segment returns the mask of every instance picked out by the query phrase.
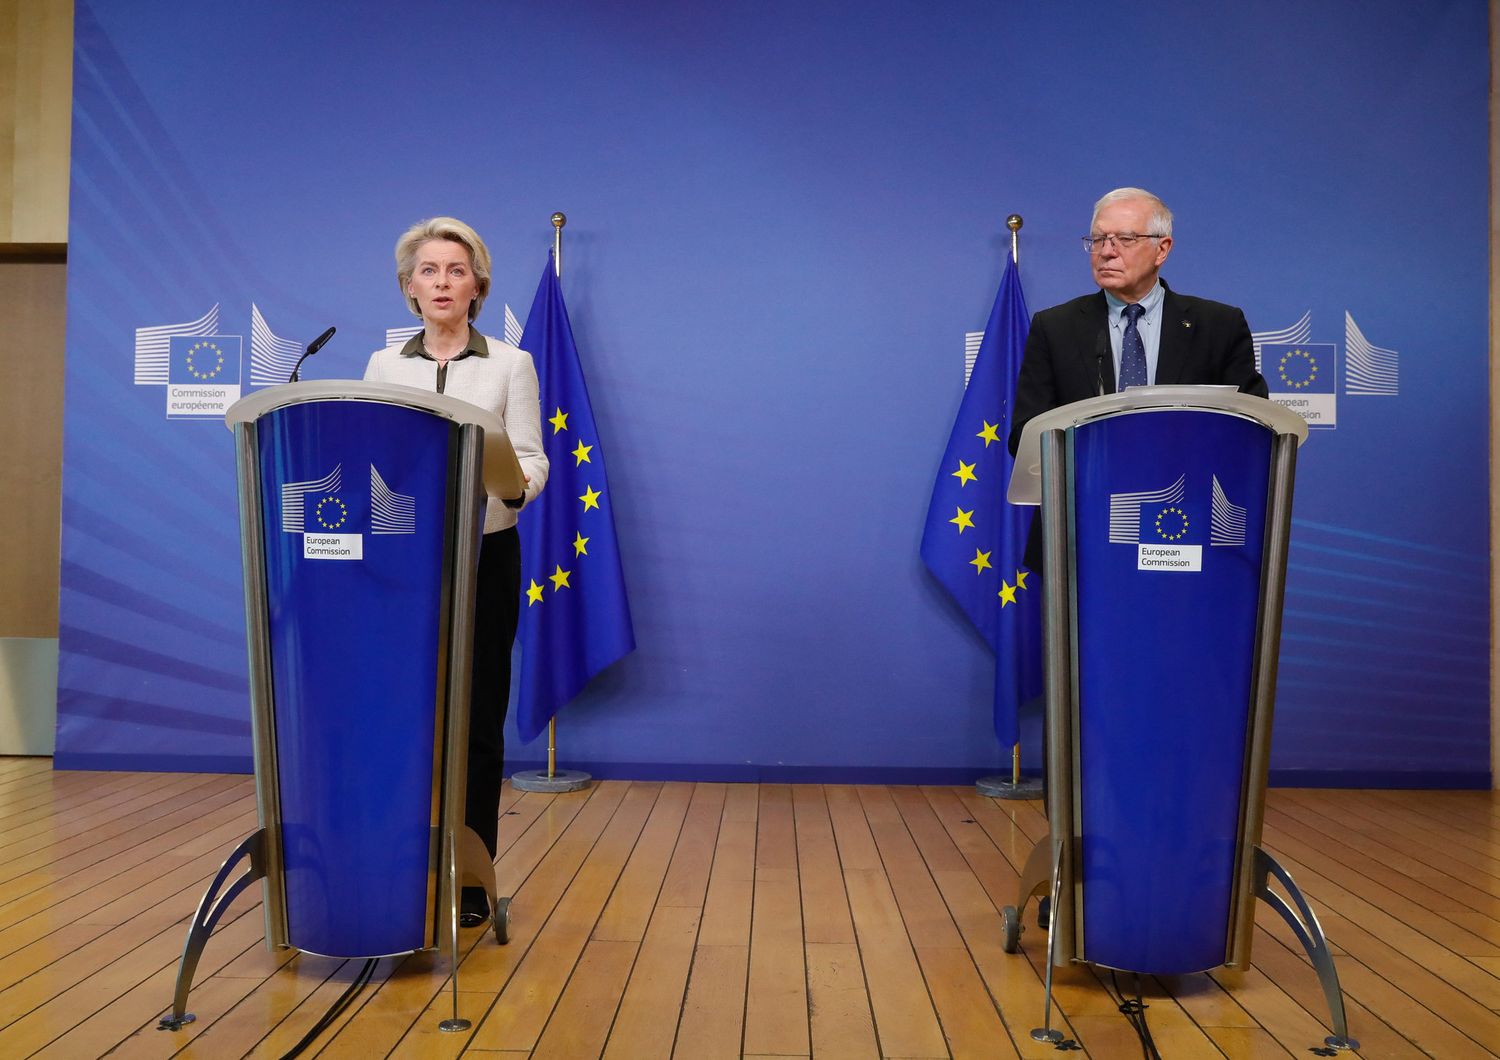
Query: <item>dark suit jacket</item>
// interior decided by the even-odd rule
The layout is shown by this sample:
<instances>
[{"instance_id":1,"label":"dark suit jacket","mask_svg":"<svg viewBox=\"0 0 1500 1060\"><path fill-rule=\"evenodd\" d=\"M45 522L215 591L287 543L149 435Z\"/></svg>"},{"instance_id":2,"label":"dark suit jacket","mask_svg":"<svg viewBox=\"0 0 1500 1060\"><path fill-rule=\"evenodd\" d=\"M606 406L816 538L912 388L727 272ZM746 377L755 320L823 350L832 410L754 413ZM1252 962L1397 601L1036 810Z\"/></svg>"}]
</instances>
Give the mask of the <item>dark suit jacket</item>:
<instances>
[{"instance_id":1,"label":"dark suit jacket","mask_svg":"<svg viewBox=\"0 0 1500 1060\"><path fill-rule=\"evenodd\" d=\"M1100 291L1037 313L1032 321L1018 379L1008 444L1014 455L1025 423L1034 417L1068 403L1116 391L1108 325L1106 296ZM1242 311L1234 306L1172 292L1163 281L1164 293L1156 385L1235 384L1241 391L1267 397L1267 384L1255 368L1252 337ZM1041 570L1041 537L1038 517L1033 523L1023 562L1033 570Z\"/></svg>"}]
</instances>

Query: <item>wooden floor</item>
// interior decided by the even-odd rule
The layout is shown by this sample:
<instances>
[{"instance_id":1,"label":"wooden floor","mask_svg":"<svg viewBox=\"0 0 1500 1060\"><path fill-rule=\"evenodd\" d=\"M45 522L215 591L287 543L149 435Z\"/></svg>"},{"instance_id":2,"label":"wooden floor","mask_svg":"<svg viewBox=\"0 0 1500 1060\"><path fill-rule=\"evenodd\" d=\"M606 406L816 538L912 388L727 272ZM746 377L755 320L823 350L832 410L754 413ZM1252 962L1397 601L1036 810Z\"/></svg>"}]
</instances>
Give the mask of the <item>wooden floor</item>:
<instances>
[{"instance_id":1,"label":"wooden floor","mask_svg":"<svg viewBox=\"0 0 1500 1060\"><path fill-rule=\"evenodd\" d=\"M1046 827L1038 804L991 802L971 789L603 782L582 793L504 795L498 874L502 893L514 895L511 945L465 930L459 1008L475 1025L467 1034L438 1031L451 1006L447 962L428 954L383 961L348 1011L303 1054L333 1057L492 1055L510 1057L1048 1057L1059 1051L1028 1036L1041 1023L1044 934L1030 926L1020 956L1002 953L998 907L1013 902L1019 864ZM189 1005L198 1020L175 1034L154 1029L169 1005L187 920L221 859L256 826L251 779L241 776L52 772L49 759L0 759L0 1057L281 1056L330 1008L363 963L266 952L257 886L242 895L209 940ZM1500 1053L1500 798L1494 793L1272 791L1268 806L1266 844L1302 885L1334 945L1363 1057L1485 1057ZM1250 971L1146 980L1147 1021L1163 1058L1305 1056L1328 1034L1326 1008L1314 972L1286 927L1262 905ZM1078 966L1057 972L1055 1024L1091 1058L1139 1057L1141 1044L1112 994L1108 977Z\"/></svg>"}]
</instances>

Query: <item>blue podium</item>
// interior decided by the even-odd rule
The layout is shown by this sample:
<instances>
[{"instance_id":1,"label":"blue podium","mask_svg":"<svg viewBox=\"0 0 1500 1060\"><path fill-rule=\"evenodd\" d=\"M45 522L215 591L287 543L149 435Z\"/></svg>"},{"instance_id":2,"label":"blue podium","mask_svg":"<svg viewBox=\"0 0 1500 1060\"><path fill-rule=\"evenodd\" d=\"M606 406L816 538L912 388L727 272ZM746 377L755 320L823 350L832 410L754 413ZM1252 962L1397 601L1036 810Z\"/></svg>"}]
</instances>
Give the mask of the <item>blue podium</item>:
<instances>
[{"instance_id":1,"label":"blue podium","mask_svg":"<svg viewBox=\"0 0 1500 1060\"><path fill-rule=\"evenodd\" d=\"M1303 419L1271 402L1221 387L1143 387L1063 406L1025 425L1008 494L1012 503L1043 505L1048 837L1035 847L1022 871L1018 902L1003 911L1005 949L1015 953L1021 932L1020 910L1032 896L1047 893L1047 1009L1037 1040L1061 1040L1051 1025L1051 967L1076 961L1147 975L1249 967L1255 898L1274 906L1305 945L1325 989L1335 1033L1325 1044L1350 1049L1341 990L1325 937L1295 882L1260 845L1274 703L1296 452L1308 432Z\"/></svg>"},{"instance_id":2,"label":"blue podium","mask_svg":"<svg viewBox=\"0 0 1500 1060\"><path fill-rule=\"evenodd\" d=\"M345 958L372 958L452 945L456 972L458 891L462 881L483 887L489 895L497 940L507 942L508 899L497 899L493 866L481 840L463 822L475 577L486 497L519 497L524 480L499 417L456 399L396 385L347 381L287 384L262 391L233 405L226 416L236 443L259 828L231 854L208 889L189 930L167 1029L192 1020L185 1010L192 977L208 935L234 898L257 879L262 883L267 947Z\"/></svg>"}]
</instances>

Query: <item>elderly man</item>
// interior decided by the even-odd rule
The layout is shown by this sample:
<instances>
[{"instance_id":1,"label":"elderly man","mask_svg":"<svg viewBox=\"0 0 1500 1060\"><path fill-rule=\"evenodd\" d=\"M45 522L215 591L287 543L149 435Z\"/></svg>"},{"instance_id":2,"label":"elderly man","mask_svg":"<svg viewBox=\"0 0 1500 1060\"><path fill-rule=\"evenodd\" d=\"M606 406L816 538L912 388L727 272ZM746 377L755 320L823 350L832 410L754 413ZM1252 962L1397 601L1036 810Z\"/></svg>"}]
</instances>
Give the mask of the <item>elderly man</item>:
<instances>
[{"instance_id":1,"label":"elderly man","mask_svg":"<svg viewBox=\"0 0 1500 1060\"><path fill-rule=\"evenodd\" d=\"M1264 397L1268 388L1255 367L1251 335L1242 312L1233 306L1175 293L1158 276L1172 248L1172 213L1159 198L1140 188L1120 188L1106 194L1096 204L1088 235L1082 238L1099 291L1037 313L1032 323L1020 371L1010 439L1013 452L1025 423L1034 416L1073 401L1147 384L1228 384Z\"/></svg>"},{"instance_id":2,"label":"elderly man","mask_svg":"<svg viewBox=\"0 0 1500 1060\"><path fill-rule=\"evenodd\" d=\"M1032 322L1019 375L1008 446L1015 453L1023 426L1031 418L1065 404L1135 386L1153 384L1226 384L1263 397L1269 392L1255 366L1251 334L1241 309L1172 291L1158 275L1173 246L1171 212L1157 196L1140 188L1120 188L1106 194L1096 203L1088 234L1083 241L1099 291L1037 313ZM1024 560L1031 569L1040 569L1040 536L1034 524Z\"/></svg>"}]
</instances>

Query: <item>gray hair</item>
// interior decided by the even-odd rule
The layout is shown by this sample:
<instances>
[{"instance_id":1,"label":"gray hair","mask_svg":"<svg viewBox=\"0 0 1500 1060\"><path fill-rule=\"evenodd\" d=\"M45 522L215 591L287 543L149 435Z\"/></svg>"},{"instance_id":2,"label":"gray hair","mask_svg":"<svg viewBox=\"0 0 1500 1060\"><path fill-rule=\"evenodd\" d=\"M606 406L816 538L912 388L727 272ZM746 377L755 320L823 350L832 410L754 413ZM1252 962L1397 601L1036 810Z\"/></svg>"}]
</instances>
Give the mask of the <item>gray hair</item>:
<instances>
[{"instance_id":1,"label":"gray hair","mask_svg":"<svg viewBox=\"0 0 1500 1060\"><path fill-rule=\"evenodd\" d=\"M1173 214L1159 197L1144 189L1136 187L1124 187L1115 189L1107 193L1096 202L1090 222L1090 232L1095 231L1095 223L1100 212L1105 206L1116 202L1130 200L1145 200L1151 207L1150 232L1145 234L1168 237L1172 235Z\"/></svg>"},{"instance_id":2,"label":"gray hair","mask_svg":"<svg viewBox=\"0 0 1500 1060\"><path fill-rule=\"evenodd\" d=\"M474 229L460 220L450 217L437 217L414 224L398 239L395 248L399 287L411 312L420 317L421 313L417 300L407 293L407 287L415 271L417 250L426 242L436 239L451 241L464 247L468 252L476 283L476 295L468 310L468 319L472 321L476 318L490 290L491 278L491 257L485 244Z\"/></svg>"}]
</instances>

